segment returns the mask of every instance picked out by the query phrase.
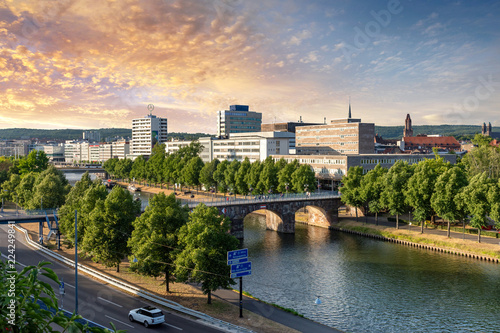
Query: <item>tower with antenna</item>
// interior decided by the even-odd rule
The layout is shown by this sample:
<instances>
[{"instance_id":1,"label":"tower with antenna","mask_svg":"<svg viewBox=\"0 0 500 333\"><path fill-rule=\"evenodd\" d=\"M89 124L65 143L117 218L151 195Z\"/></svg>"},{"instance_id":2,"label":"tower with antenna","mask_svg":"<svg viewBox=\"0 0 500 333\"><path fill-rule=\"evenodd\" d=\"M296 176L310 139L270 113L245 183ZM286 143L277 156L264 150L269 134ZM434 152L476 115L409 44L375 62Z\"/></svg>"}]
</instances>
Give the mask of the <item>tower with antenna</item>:
<instances>
[{"instance_id":1,"label":"tower with antenna","mask_svg":"<svg viewBox=\"0 0 500 333\"><path fill-rule=\"evenodd\" d=\"M349 108L348 119L351 119L352 118L351 111L351 104L350 95L349 97Z\"/></svg>"}]
</instances>

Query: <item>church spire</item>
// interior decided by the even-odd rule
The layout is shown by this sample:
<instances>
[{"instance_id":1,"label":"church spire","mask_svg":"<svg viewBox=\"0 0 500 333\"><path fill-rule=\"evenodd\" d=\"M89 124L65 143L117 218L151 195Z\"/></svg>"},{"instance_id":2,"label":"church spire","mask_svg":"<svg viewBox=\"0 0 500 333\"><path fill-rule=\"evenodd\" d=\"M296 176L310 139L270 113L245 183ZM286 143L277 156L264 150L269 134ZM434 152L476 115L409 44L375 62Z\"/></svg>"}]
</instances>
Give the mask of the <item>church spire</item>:
<instances>
[{"instance_id":1,"label":"church spire","mask_svg":"<svg viewBox=\"0 0 500 333\"><path fill-rule=\"evenodd\" d=\"M349 97L349 111L348 118L351 119L351 108L350 95Z\"/></svg>"}]
</instances>

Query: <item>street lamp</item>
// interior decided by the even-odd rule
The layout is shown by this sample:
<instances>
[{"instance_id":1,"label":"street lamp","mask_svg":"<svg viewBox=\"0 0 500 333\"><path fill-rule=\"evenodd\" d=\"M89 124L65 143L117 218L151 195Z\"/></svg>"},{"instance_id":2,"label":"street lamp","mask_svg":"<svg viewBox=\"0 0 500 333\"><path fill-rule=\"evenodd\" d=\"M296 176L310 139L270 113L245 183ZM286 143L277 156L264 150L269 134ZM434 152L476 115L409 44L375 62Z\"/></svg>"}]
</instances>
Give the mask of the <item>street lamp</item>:
<instances>
[{"instance_id":1,"label":"street lamp","mask_svg":"<svg viewBox=\"0 0 500 333\"><path fill-rule=\"evenodd\" d=\"M287 194L289 187L289 183L287 183L289 182L285 183L285 187L286 193Z\"/></svg>"}]
</instances>

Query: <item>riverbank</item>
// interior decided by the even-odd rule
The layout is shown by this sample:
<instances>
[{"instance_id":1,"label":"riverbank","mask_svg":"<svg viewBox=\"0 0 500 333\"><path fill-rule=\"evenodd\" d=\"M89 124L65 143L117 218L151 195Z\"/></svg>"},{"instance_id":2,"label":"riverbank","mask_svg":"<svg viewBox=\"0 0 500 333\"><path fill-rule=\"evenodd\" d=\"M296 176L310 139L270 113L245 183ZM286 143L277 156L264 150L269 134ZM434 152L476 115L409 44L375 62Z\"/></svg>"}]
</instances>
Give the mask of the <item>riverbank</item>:
<instances>
[{"instance_id":1,"label":"riverbank","mask_svg":"<svg viewBox=\"0 0 500 333\"><path fill-rule=\"evenodd\" d=\"M462 239L466 236L461 233L453 232L450 238L447 237L446 230L432 229L426 229L422 235L420 232L420 227L403 226L398 229L392 226L385 225L391 223L386 221L381 221L384 225L376 225L370 220L371 223L355 222L350 218L345 217L340 219L338 223L330 227L330 229L342 231L379 239L386 241L393 241L404 245L463 256L476 259L500 263L500 247L497 238L483 236L481 244L470 238L471 234L467 239Z\"/></svg>"}]
</instances>

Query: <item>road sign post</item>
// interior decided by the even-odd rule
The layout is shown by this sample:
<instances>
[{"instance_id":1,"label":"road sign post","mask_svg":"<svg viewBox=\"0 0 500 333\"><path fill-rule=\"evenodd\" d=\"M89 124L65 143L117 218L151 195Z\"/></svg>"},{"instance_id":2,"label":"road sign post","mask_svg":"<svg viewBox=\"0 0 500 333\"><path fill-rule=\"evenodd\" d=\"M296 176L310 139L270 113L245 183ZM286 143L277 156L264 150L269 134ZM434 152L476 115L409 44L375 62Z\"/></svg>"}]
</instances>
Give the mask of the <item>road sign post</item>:
<instances>
[{"instance_id":1,"label":"road sign post","mask_svg":"<svg viewBox=\"0 0 500 333\"><path fill-rule=\"evenodd\" d=\"M242 299L243 301L242 294L243 289L242 286L242 277L247 275L251 275L251 262L248 261L248 249L240 249L242 250L229 251L227 254L228 265L230 265L230 277L235 278L239 277L240 283L240 303L239 301L240 309L240 313L239 317L243 318L243 305Z\"/></svg>"},{"instance_id":2,"label":"road sign post","mask_svg":"<svg viewBox=\"0 0 500 333\"><path fill-rule=\"evenodd\" d=\"M59 287L59 292L61 296L61 309L63 309L63 303L65 292L64 286L64 282L62 280Z\"/></svg>"}]
</instances>

